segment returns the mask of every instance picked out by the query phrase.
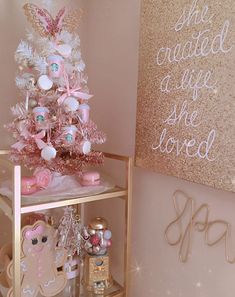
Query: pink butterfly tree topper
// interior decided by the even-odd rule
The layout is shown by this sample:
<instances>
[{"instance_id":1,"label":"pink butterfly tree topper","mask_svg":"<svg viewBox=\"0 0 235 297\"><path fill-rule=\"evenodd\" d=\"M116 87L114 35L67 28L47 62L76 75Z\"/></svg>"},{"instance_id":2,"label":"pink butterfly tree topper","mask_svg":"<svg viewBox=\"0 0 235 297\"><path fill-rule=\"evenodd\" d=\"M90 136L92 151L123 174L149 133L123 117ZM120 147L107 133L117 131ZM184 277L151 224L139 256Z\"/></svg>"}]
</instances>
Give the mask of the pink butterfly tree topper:
<instances>
[{"instance_id":1,"label":"pink butterfly tree topper","mask_svg":"<svg viewBox=\"0 0 235 297\"><path fill-rule=\"evenodd\" d=\"M82 11L80 10L76 10L66 15L66 11L65 7L59 11L54 19L51 15L46 9L40 8L36 4L26 3L23 7L28 20L32 25L35 31L41 35L39 36L46 37L55 37L57 33L59 33L63 30L70 32L75 31L78 27L81 19Z\"/></svg>"}]
</instances>

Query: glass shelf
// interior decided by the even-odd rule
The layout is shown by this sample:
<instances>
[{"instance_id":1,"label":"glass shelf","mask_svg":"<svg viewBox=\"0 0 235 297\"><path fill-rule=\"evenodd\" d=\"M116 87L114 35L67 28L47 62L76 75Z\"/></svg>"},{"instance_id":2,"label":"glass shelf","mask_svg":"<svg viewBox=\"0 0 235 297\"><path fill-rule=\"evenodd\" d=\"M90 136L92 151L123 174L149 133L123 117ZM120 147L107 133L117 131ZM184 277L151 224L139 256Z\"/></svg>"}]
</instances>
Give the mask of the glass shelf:
<instances>
[{"instance_id":1,"label":"glass shelf","mask_svg":"<svg viewBox=\"0 0 235 297\"><path fill-rule=\"evenodd\" d=\"M21 213L23 214L32 212L39 211L72 205L76 205L78 204L101 200L120 197L126 197L128 193L126 189L119 187L116 186L111 190L98 194L90 196L84 196L67 199L61 198L61 197L50 202L50 198L46 199L44 197L43 201L36 200L34 202L32 197L32 203L26 203L22 202L21 209ZM11 200L7 197L4 197L0 195L0 207L7 215L12 213L12 204Z\"/></svg>"}]
</instances>

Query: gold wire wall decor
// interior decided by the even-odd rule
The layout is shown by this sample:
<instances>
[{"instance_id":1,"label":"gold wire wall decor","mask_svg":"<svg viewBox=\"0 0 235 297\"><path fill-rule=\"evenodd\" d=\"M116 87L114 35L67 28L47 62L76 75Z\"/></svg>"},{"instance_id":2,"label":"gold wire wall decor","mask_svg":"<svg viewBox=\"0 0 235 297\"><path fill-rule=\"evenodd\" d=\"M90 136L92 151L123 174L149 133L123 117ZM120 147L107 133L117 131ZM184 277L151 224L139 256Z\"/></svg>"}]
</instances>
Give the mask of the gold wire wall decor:
<instances>
[{"instance_id":1,"label":"gold wire wall decor","mask_svg":"<svg viewBox=\"0 0 235 297\"><path fill-rule=\"evenodd\" d=\"M186 193L181 190L176 190L172 196L173 204L176 216L174 220L169 223L165 230L165 238L167 243L172 246L179 246L178 256L181 262L187 262L192 248L192 244L193 236L194 232L199 232L203 233L204 237L204 243L210 247L214 246L219 243L224 243L225 258L228 263L233 264L235 263L235 257L232 253L232 239L231 234L232 228L229 222L220 219L214 220L209 221L210 213L209 204L202 204L198 207L196 207L195 200L187 195ZM216 227L220 230L215 237L212 234Z\"/></svg>"}]
</instances>

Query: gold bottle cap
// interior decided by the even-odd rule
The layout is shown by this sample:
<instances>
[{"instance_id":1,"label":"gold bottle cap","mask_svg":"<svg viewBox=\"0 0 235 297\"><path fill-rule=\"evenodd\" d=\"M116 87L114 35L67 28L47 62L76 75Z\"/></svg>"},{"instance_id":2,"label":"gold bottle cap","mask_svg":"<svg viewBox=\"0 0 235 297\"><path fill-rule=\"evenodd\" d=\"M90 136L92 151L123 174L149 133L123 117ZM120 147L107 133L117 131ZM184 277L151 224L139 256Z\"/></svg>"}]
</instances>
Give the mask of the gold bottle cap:
<instances>
[{"instance_id":1,"label":"gold bottle cap","mask_svg":"<svg viewBox=\"0 0 235 297\"><path fill-rule=\"evenodd\" d=\"M96 230L100 230L107 229L107 225L108 225L106 220L105 219L100 217L98 217L94 218L91 222L90 221L89 228Z\"/></svg>"}]
</instances>

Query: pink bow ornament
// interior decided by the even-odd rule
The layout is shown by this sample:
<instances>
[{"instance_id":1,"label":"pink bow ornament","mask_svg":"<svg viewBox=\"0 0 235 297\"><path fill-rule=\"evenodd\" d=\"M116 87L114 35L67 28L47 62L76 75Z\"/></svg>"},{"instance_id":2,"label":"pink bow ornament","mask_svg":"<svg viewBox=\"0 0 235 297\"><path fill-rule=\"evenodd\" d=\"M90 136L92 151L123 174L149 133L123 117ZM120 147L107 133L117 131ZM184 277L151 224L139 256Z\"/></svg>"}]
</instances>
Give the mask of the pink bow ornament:
<instances>
[{"instance_id":1,"label":"pink bow ornament","mask_svg":"<svg viewBox=\"0 0 235 297\"><path fill-rule=\"evenodd\" d=\"M69 89L63 88L62 87L57 90L65 93L63 94L59 97L57 101L59 105L63 104L64 101L67 97L72 96L85 100L88 100L94 96L83 92L80 92L81 88L80 87L76 87L68 90Z\"/></svg>"},{"instance_id":2,"label":"pink bow ornament","mask_svg":"<svg viewBox=\"0 0 235 297\"><path fill-rule=\"evenodd\" d=\"M66 85L66 87L62 87L58 88L59 93L60 92L61 92L65 93L63 94L59 97L57 101L59 105L63 104L64 100L68 97L72 96L77 97L84 100L88 100L94 96L80 91L81 89L82 88L78 85L77 85L72 88L70 88L69 83L68 76L65 72L64 75L64 77Z\"/></svg>"},{"instance_id":3,"label":"pink bow ornament","mask_svg":"<svg viewBox=\"0 0 235 297\"><path fill-rule=\"evenodd\" d=\"M43 130L42 131L38 133L35 135L30 134L28 131L23 132L21 135L22 136L27 139L27 138L32 137L35 141L37 145L40 150L44 148L44 147L48 145L41 139L44 138L46 134L46 132L47 131ZM16 143L11 146L12 148L17 150L20 151L26 147L27 145L27 143L25 141L21 140L20 141Z\"/></svg>"},{"instance_id":4,"label":"pink bow ornament","mask_svg":"<svg viewBox=\"0 0 235 297\"><path fill-rule=\"evenodd\" d=\"M27 143L23 140L21 140L15 143L16 144L11 145L12 148L17 150L20 151L26 147L27 145ZM21 128L20 136L26 138L24 139L28 139L31 135L25 127L24 126L22 127Z\"/></svg>"},{"instance_id":5,"label":"pink bow ornament","mask_svg":"<svg viewBox=\"0 0 235 297\"><path fill-rule=\"evenodd\" d=\"M35 141L39 149L41 150L48 145L41 139L45 137L46 133L45 129L44 131L43 129L42 131L35 135L31 135L31 136Z\"/></svg>"},{"instance_id":6,"label":"pink bow ornament","mask_svg":"<svg viewBox=\"0 0 235 297\"><path fill-rule=\"evenodd\" d=\"M44 233L45 229L43 225L39 225L34 228L27 228L25 234L25 239L30 240L37 237L38 235L42 235Z\"/></svg>"},{"instance_id":7,"label":"pink bow ornament","mask_svg":"<svg viewBox=\"0 0 235 297\"><path fill-rule=\"evenodd\" d=\"M10 146L12 147L12 148L17 150L20 151L26 147L27 145L24 141L20 141Z\"/></svg>"}]
</instances>

